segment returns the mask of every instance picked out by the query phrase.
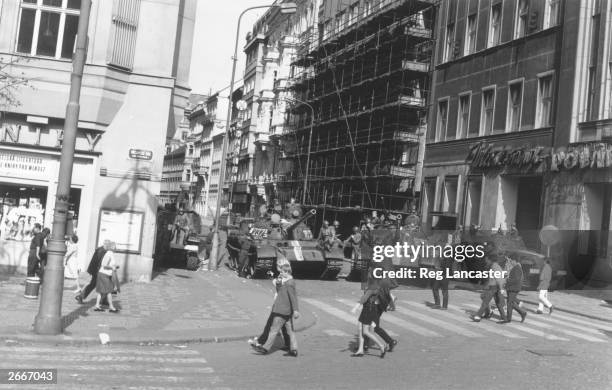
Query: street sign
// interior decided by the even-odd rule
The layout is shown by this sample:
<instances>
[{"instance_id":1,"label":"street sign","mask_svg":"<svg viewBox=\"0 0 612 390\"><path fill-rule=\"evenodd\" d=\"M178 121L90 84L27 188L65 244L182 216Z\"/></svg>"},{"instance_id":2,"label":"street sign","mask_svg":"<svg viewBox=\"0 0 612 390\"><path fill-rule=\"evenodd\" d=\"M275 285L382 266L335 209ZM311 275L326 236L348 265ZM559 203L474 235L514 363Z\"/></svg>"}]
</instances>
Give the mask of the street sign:
<instances>
[{"instance_id":1,"label":"street sign","mask_svg":"<svg viewBox=\"0 0 612 390\"><path fill-rule=\"evenodd\" d=\"M130 149L129 152L129 156L131 159L144 160L151 160L153 155L153 152L149 150L135 149Z\"/></svg>"}]
</instances>

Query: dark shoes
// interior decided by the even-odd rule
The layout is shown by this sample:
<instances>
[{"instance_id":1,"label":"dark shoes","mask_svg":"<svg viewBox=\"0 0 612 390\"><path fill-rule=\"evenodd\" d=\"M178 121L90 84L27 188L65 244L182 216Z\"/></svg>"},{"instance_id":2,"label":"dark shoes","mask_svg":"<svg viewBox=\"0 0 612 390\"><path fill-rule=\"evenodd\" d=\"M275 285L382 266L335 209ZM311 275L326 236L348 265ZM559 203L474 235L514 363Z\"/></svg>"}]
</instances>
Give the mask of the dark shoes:
<instances>
[{"instance_id":1,"label":"dark shoes","mask_svg":"<svg viewBox=\"0 0 612 390\"><path fill-rule=\"evenodd\" d=\"M522 314L521 312L521 322L522 324L525 320L527 316L527 312L523 312Z\"/></svg>"},{"instance_id":2,"label":"dark shoes","mask_svg":"<svg viewBox=\"0 0 612 390\"><path fill-rule=\"evenodd\" d=\"M114 308L115 309L110 309L109 312L114 313L118 313L119 311L118 309Z\"/></svg>"},{"instance_id":3,"label":"dark shoes","mask_svg":"<svg viewBox=\"0 0 612 390\"><path fill-rule=\"evenodd\" d=\"M549 314L550 316L553 312L553 307L552 305L549 309Z\"/></svg>"},{"instance_id":4,"label":"dark shoes","mask_svg":"<svg viewBox=\"0 0 612 390\"><path fill-rule=\"evenodd\" d=\"M286 355L286 356L297 357L298 357L298 351L296 350L290 350Z\"/></svg>"},{"instance_id":5,"label":"dark shoes","mask_svg":"<svg viewBox=\"0 0 612 390\"><path fill-rule=\"evenodd\" d=\"M93 310L97 312L103 312L106 310L100 307L94 307L94 309Z\"/></svg>"},{"instance_id":6,"label":"dark shoes","mask_svg":"<svg viewBox=\"0 0 612 390\"><path fill-rule=\"evenodd\" d=\"M499 324L506 324L511 323L511 320L504 319L497 322Z\"/></svg>"},{"instance_id":7,"label":"dark shoes","mask_svg":"<svg viewBox=\"0 0 612 390\"><path fill-rule=\"evenodd\" d=\"M392 340L390 344L389 344L387 349L389 353L390 352L393 352L394 347L398 344L398 341L396 340Z\"/></svg>"},{"instance_id":8,"label":"dark shoes","mask_svg":"<svg viewBox=\"0 0 612 390\"><path fill-rule=\"evenodd\" d=\"M268 350L261 346L254 346L255 351L262 355L264 355L268 354Z\"/></svg>"},{"instance_id":9,"label":"dark shoes","mask_svg":"<svg viewBox=\"0 0 612 390\"><path fill-rule=\"evenodd\" d=\"M82 295L77 295L76 297L75 295L75 300L80 304L84 304L83 299L81 296Z\"/></svg>"}]
</instances>

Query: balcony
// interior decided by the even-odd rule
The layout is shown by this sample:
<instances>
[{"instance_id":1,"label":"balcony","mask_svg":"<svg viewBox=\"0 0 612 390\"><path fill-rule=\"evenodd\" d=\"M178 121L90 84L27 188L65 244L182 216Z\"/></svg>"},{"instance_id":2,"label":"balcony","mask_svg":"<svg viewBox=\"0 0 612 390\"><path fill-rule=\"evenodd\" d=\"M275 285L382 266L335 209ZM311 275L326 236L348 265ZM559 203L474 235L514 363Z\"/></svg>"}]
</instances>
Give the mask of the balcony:
<instances>
[{"instance_id":1,"label":"balcony","mask_svg":"<svg viewBox=\"0 0 612 390\"><path fill-rule=\"evenodd\" d=\"M599 141L612 141L612 118L608 118L610 119L605 119L585 122L581 122L578 126L579 130L578 135L578 139L580 142Z\"/></svg>"}]
</instances>

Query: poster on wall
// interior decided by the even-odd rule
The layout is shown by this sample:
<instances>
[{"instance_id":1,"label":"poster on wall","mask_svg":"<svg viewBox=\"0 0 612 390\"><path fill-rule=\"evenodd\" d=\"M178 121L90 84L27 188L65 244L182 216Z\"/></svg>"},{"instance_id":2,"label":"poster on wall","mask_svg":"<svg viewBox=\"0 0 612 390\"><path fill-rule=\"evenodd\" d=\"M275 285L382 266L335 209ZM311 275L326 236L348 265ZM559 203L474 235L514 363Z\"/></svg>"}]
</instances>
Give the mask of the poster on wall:
<instances>
[{"instance_id":1,"label":"poster on wall","mask_svg":"<svg viewBox=\"0 0 612 390\"><path fill-rule=\"evenodd\" d=\"M110 240L114 242L116 246L116 252L140 254L141 248L141 242L144 216L144 212L128 211L123 211L108 209L101 209L99 218L97 246L101 246L105 240Z\"/></svg>"}]
</instances>

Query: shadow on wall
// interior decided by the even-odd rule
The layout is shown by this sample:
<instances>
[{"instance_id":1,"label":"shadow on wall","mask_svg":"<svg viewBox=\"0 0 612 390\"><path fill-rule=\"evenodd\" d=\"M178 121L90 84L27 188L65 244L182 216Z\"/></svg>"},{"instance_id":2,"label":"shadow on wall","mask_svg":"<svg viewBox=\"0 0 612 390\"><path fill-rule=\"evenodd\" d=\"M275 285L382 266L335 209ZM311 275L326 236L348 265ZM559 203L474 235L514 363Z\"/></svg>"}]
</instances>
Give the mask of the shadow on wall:
<instances>
[{"instance_id":1,"label":"shadow on wall","mask_svg":"<svg viewBox=\"0 0 612 390\"><path fill-rule=\"evenodd\" d=\"M124 175L114 190L105 197L101 203L101 208L116 211L129 211L144 212L142 227L146 226L147 218L156 213L156 205L152 201L157 196L150 191L149 186L150 180L145 179L142 173L139 160L135 165L134 169L129 173ZM150 243L145 241L143 235L146 229L141 232L133 232L129 230L125 232L126 238L136 234L140 236L141 242L140 253L136 254L117 251L115 259L120 267L118 271L118 276L121 282L133 280L144 281L150 281L153 264L153 259L148 257L142 256L142 248ZM137 202L137 196L143 197L143 192L147 202ZM133 229L133 225L128 223L128 229ZM100 241L102 237L96 238Z\"/></svg>"}]
</instances>

